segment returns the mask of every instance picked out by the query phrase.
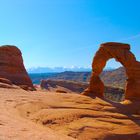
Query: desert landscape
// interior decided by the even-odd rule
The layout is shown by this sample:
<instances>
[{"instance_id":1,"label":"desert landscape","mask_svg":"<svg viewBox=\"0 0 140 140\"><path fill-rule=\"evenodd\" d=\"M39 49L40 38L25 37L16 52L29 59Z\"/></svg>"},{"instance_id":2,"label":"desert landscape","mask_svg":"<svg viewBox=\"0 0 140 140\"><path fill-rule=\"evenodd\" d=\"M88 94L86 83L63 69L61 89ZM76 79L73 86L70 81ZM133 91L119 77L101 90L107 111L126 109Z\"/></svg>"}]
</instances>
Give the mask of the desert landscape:
<instances>
[{"instance_id":1,"label":"desert landscape","mask_svg":"<svg viewBox=\"0 0 140 140\"><path fill-rule=\"evenodd\" d=\"M140 140L140 46L140 0L0 0L0 140Z\"/></svg>"},{"instance_id":2,"label":"desert landscape","mask_svg":"<svg viewBox=\"0 0 140 140\"><path fill-rule=\"evenodd\" d=\"M139 75L140 63L136 60L134 55L130 51L130 47L128 44L116 43L111 43L100 44L101 46L94 57L92 65L93 69L89 84L85 83L72 82L68 81L49 80L47 81L42 79L41 85L33 85L33 84L24 66L21 51L15 46L6 45L0 47L0 96L1 100L0 105L0 140L23 140L27 139L42 140L97 140L140 140L140 101L139 82L140 80ZM99 77L100 74L107 60L111 58L112 56L124 65L128 78L125 90L125 98L120 102L115 102L108 100L104 94L104 92L113 92L110 94L124 92L118 89L109 87L105 87Z\"/></svg>"}]
</instances>

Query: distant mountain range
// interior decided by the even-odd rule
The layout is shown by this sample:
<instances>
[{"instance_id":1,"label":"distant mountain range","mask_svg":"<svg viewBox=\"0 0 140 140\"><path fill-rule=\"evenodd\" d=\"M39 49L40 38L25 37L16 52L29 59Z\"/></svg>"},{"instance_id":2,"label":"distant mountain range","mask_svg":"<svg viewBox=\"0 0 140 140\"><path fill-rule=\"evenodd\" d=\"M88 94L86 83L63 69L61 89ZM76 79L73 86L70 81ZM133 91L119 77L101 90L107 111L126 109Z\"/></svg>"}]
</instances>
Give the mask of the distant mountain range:
<instances>
[{"instance_id":1,"label":"distant mountain range","mask_svg":"<svg viewBox=\"0 0 140 140\"><path fill-rule=\"evenodd\" d=\"M80 72L81 71L86 72L87 71L91 71L91 69L90 68L78 67L72 67L68 68L64 67L52 67L54 68L48 67L39 67L35 68L31 68L27 70L29 74L30 73L57 73L67 71L72 71L76 72L74 71Z\"/></svg>"},{"instance_id":2,"label":"distant mountain range","mask_svg":"<svg viewBox=\"0 0 140 140\"><path fill-rule=\"evenodd\" d=\"M75 66L67 68L65 67L56 67L52 68L50 67L41 67L31 68L27 69L28 73L58 73L67 71L80 72L90 72L91 70L91 68L82 67L78 67ZM108 68L105 70L113 70L113 68Z\"/></svg>"}]
</instances>

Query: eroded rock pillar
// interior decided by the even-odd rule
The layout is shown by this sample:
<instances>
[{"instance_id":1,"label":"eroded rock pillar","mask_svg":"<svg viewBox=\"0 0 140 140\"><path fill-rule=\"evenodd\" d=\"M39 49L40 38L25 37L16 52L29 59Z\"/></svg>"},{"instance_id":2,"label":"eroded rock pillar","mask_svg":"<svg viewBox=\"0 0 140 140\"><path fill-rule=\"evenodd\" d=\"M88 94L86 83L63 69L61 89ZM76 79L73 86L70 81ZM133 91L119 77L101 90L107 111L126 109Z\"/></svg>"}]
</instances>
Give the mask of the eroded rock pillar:
<instances>
[{"instance_id":1,"label":"eroded rock pillar","mask_svg":"<svg viewBox=\"0 0 140 140\"><path fill-rule=\"evenodd\" d=\"M94 96L103 97L105 86L104 88L104 84L100 78L100 75L103 70L103 69L105 66L108 59L110 59L110 57L106 51L103 47L99 47L101 48L96 52L94 59L93 57L92 68L92 72L90 80L89 87L81 94L89 96Z\"/></svg>"},{"instance_id":2,"label":"eroded rock pillar","mask_svg":"<svg viewBox=\"0 0 140 140\"><path fill-rule=\"evenodd\" d=\"M93 72L90 78L90 82L89 87L85 90L83 94L89 96L96 96L103 97L104 89L104 85L99 76L97 75Z\"/></svg>"}]
</instances>

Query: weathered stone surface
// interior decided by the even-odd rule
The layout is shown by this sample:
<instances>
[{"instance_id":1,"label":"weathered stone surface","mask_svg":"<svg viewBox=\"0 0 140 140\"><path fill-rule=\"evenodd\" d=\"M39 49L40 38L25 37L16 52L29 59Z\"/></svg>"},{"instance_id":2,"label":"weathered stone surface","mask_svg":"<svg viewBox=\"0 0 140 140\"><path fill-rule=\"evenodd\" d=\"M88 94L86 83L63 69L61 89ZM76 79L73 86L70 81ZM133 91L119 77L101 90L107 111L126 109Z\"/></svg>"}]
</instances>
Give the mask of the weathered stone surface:
<instances>
[{"instance_id":1,"label":"weathered stone surface","mask_svg":"<svg viewBox=\"0 0 140 140\"><path fill-rule=\"evenodd\" d=\"M32 82L28 75L24 66L21 52L16 46L4 45L6 46L1 46L0 49L0 78L4 78L9 80L7 81L2 81L5 82L11 81L12 83L13 84L21 86L19 85L25 85L29 87L31 88L29 89L34 89L33 86Z\"/></svg>"},{"instance_id":2,"label":"weathered stone surface","mask_svg":"<svg viewBox=\"0 0 140 140\"><path fill-rule=\"evenodd\" d=\"M0 82L3 83L10 85L12 85L12 82L9 80L4 78L0 78Z\"/></svg>"},{"instance_id":3,"label":"weathered stone surface","mask_svg":"<svg viewBox=\"0 0 140 140\"><path fill-rule=\"evenodd\" d=\"M102 44L101 45L99 49L96 53L93 60L92 65L92 75L90 80L90 84L83 94L86 95L92 95L90 94L97 96L103 96L104 88L104 86L99 76L103 70L103 69L105 66L107 61L112 58L116 58L114 59L119 62L125 67L127 76L128 77L126 87L125 94L125 98L133 100L134 99L140 99L140 62L137 61L135 57L130 50L130 45L128 44L118 43L114 42L111 42Z\"/></svg>"}]
</instances>

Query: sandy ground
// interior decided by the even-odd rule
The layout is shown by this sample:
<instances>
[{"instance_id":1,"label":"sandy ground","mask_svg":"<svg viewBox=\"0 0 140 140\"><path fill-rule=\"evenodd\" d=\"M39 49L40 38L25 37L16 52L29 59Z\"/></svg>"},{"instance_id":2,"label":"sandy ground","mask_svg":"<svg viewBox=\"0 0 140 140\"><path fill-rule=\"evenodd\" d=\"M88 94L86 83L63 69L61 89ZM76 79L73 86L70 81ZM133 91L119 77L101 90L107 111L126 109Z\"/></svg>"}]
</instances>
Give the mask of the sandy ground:
<instances>
[{"instance_id":1,"label":"sandy ground","mask_svg":"<svg viewBox=\"0 0 140 140\"><path fill-rule=\"evenodd\" d=\"M76 94L60 93L40 91L25 91L21 89L12 89L0 88L0 136L0 140L63 140L70 140L74 139L83 140L140 140L140 111L139 102L134 105L121 105L117 103L113 103L97 98L94 99L92 98Z\"/></svg>"},{"instance_id":2,"label":"sandy ground","mask_svg":"<svg viewBox=\"0 0 140 140\"><path fill-rule=\"evenodd\" d=\"M48 127L44 127L41 125L33 122L20 116L19 111L18 109L17 111L18 106L33 102L39 101L42 99L35 95L37 94L33 92L27 92L23 90L19 89L2 89L1 87L0 92L0 101L1 99L0 106L0 140L72 140L72 138L67 138L69 137L62 135L64 134L58 134L49 128Z\"/></svg>"}]
</instances>

